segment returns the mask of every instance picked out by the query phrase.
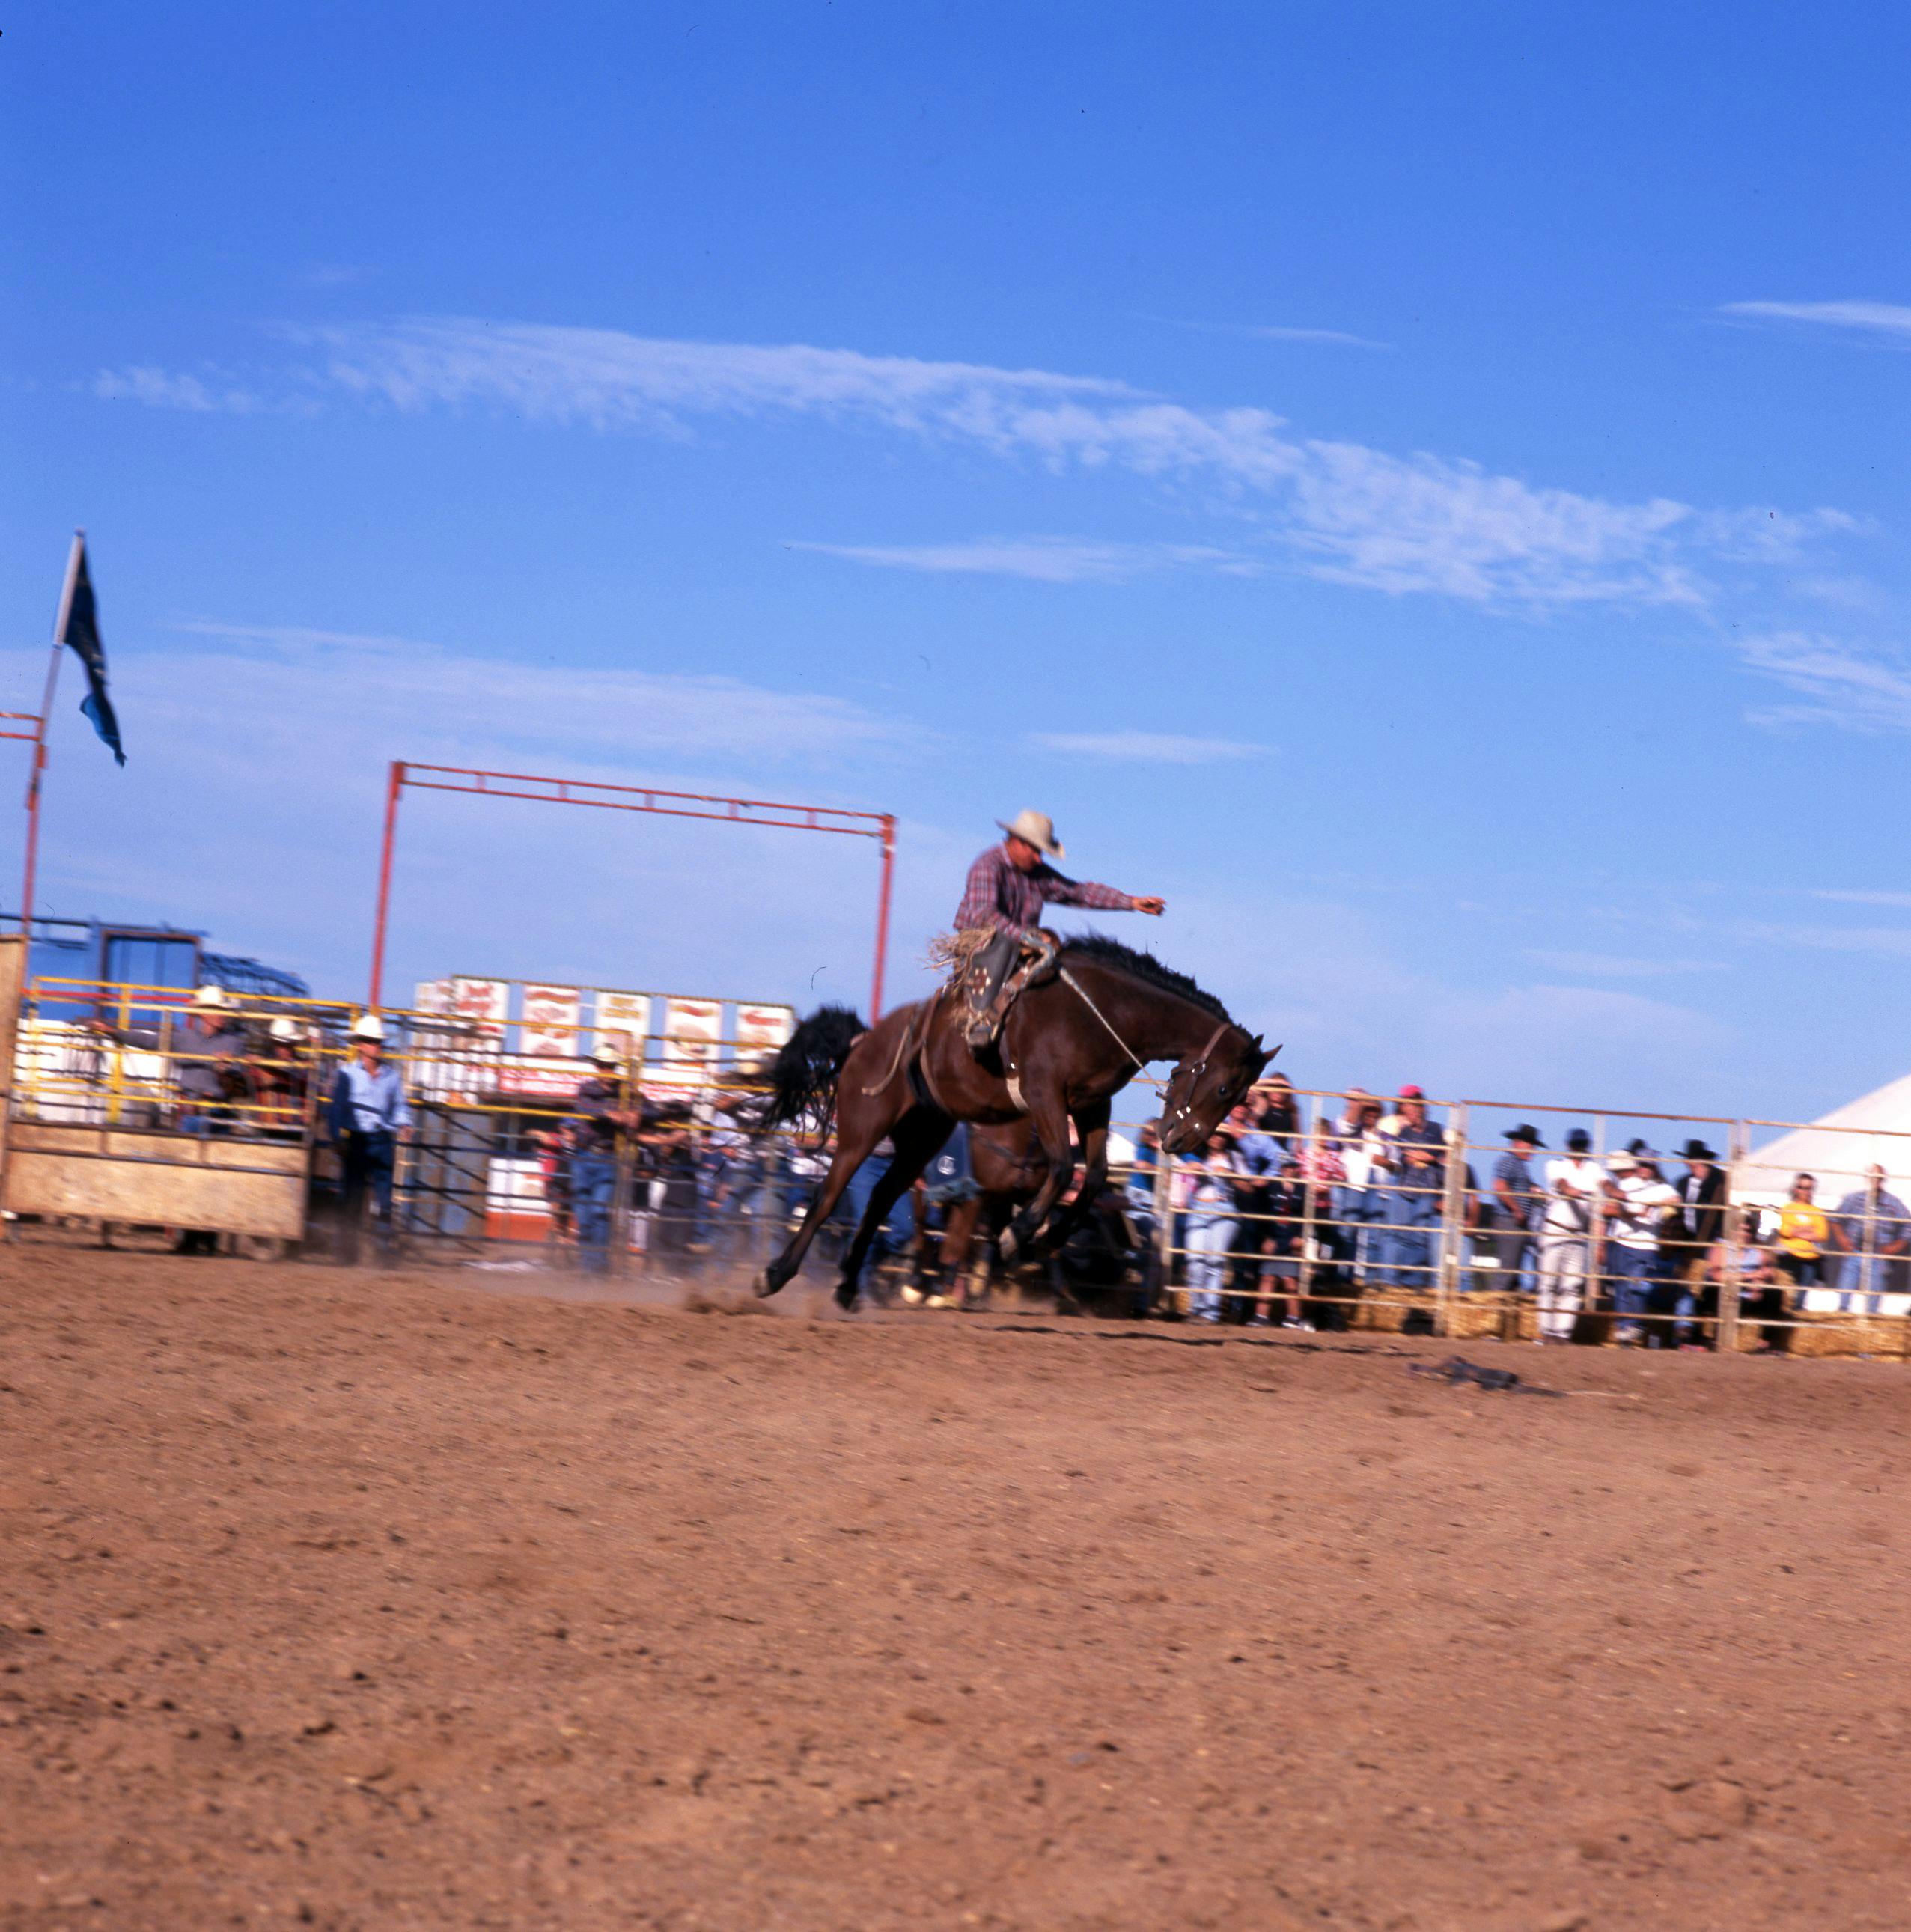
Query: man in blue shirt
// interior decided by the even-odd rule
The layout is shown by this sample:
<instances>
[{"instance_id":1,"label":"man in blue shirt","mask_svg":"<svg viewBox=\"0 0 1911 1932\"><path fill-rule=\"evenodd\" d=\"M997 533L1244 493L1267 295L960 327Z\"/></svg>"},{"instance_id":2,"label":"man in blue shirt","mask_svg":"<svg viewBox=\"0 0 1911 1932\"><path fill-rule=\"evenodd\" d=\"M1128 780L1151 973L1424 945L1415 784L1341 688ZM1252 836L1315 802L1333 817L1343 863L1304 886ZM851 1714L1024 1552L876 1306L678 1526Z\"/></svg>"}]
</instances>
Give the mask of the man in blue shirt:
<instances>
[{"instance_id":1,"label":"man in blue shirt","mask_svg":"<svg viewBox=\"0 0 1911 1932\"><path fill-rule=\"evenodd\" d=\"M1526 1279L1534 1252L1533 1234L1544 1196L1529 1165L1534 1151L1546 1145L1536 1128L1523 1122L1505 1132L1509 1148L1495 1163L1492 1184L1496 1258L1496 1286L1510 1292L1532 1291Z\"/></svg>"},{"instance_id":2,"label":"man in blue shirt","mask_svg":"<svg viewBox=\"0 0 1911 1932\"><path fill-rule=\"evenodd\" d=\"M1885 1168L1875 1164L1868 1168L1865 1187L1848 1192L1834 1209L1831 1224L1834 1243L1844 1256L1838 1280L1840 1311L1878 1314L1891 1264L1911 1247L1911 1211L1887 1188Z\"/></svg>"},{"instance_id":3,"label":"man in blue shirt","mask_svg":"<svg viewBox=\"0 0 1911 1932\"><path fill-rule=\"evenodd\" d=\"M368 1012L355 1022L350 1030L353 1056L338 1070L327 1110L327 1128L340 1155L343 1196L339 1258L347 1265L357 1263L368 1194L380 1226L380 1244L389 1250L392 1186L398 1141L413 1123L400 1071L383 1060L384 1027L378 1016Z\"/></svg>"}]
</instances>

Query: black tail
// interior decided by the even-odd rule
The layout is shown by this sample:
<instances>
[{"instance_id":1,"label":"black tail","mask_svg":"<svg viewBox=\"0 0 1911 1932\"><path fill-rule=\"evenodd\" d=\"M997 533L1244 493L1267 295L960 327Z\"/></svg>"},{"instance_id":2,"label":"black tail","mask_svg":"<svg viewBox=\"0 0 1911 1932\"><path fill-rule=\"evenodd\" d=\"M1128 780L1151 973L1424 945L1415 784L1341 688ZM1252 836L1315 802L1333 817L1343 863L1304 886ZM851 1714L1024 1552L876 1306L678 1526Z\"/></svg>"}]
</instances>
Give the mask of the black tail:
<instances>
[{"instance_id":1,"label":"black tail","mask_svg":"<svg viewBox=\"0 0 1911 1932\"><path fill-rule=\"evenodd\" d=\"M855 1041L868 1030L855 1012L839 1006L825 1006L803 1021L779 1052L769 1074L772 1090L757 1117L759 1131L783 1125L812 1124L825 1129L833 1115L838 1079Z\"/></svg>"}]
</instances>

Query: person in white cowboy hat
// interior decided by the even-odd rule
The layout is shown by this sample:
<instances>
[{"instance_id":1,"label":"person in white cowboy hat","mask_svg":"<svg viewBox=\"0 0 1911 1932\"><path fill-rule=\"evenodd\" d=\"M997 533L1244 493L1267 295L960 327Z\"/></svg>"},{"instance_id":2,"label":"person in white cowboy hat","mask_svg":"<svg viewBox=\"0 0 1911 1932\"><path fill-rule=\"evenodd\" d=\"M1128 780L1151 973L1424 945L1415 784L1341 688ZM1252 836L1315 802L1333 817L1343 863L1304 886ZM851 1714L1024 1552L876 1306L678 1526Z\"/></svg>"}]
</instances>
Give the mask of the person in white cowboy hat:
<instances>
[{"instance_id":1,"label":"person in white cowboy hat","mask_svg":"<svg viewBox=\"0 0 1911 1932\"><path fill-rule=\"evenodd\" d=\"M242 1130L248 1123L233 1104L249 1096L243 1065L247 1044L246 1030L224 989L213 983L195 988L189 1001L190 1016L182 1037L172 1042L172 1083L184 1104L176 1120L180 1131L208 1136L229 1136ZM209 1228L188 1228L182 1231L173 1250L176 1253L209 1255L218 1252L218 1234Z\"/></svg>"},{"instance_id":2,"label":"person in white cowboy hat","mask_svg":"<svg viewBox=\"0 0 1911 1932\"><path fill-rule=\"evenodd\" d=\"M385 1027L376 1014L367 1012L356 1018L349 1030L353 1055L337 1072L328 1108L328 1130L339 1151L342 1185L340 1260L349 1265L358 1262L366 1199L369 1194L382 1228L381 1245L388 1245L397 1142L413 1123L400 1070L384 1060Z\"/></svg>"},{"instance_id":3,"label":"person in white cowboy hat","mask_svg":"<svg viewBox=\"0 0 1911 1932\"><path fill-rule=\"evenodd\" d=\"M1066 856L1048 816L1025 809L1011 820L998 822L1006 836L973 862L954 923L958 932L986 928L994 934L975 956L968 978L968 1043L978 1050L992 1044L1016 995L1052 964L1059 943L1040 925L1044 905L1057 904L1096 910L1133 910L1160 916L1166 904L1160 896L1130 895L1101 884L1070 880L1048 862Z\"/></svg>"}]
</instances>

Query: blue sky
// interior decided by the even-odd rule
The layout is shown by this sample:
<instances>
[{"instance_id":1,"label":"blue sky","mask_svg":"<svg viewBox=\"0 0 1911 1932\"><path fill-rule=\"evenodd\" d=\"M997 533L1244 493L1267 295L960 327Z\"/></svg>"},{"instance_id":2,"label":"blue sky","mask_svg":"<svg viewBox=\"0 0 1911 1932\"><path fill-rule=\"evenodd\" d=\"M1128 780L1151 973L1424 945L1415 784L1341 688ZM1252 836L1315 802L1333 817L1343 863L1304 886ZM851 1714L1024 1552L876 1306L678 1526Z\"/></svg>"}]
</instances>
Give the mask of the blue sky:
<instances>
[{"instance_id":1,"label":"blue sky","mask_svg":"<svg viewBox=\"0 0 1911 1932\"><path fill-rule=\"evenodd\" d=\"M362 986L383 767L395 755L896 811L902 988L998 815L1052 811L1081 873L1172 901L1144 936L1286 1047L1297 1080L1798 1118L1898 1074L1911 898L1895 818L1911 706L1904 427L1911 335L1901 86L1911 28L1882 8L1365 7L237 7L29 6L0 40L7 301L0 316L0 593L14 702L33 702L68 532L87 525L130 764L118 772L62 699L41 902L52 910L172 918L347 992ZM395 974L492 970L794 999L864 996L874 863L860 844L418 798L406 806Z\"/></svg>"}]
</instances>

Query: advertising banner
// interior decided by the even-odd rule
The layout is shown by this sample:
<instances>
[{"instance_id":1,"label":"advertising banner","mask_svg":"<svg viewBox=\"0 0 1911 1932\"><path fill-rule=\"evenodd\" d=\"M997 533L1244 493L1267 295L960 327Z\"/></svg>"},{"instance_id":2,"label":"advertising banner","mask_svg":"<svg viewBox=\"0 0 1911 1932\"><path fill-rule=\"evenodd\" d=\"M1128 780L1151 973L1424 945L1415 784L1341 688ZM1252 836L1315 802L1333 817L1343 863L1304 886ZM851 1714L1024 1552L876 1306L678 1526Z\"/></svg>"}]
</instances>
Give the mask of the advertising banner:
<instances>
[{"instance_id":1,"label":"advertising banner","mask_svg":"<svg viewBox=\"0 0 1911 1932\"><path fill-rule=\"evenodd\" d=\"M738 1078L748 1081L760 1073L794 1031L796 1018L794 1009L782 1005L740 1004L736 1009L735 1063Z\"/></svg>"},{"instance_id":2,"label":"advertising banner","mask_svg":"<svg viewBox=\"0 0 1911 1932\"><path fill-rule=\"evenodd\" d=\"M662 1062L651 1073L661 1084L677 1086L703 1086L713 1080L722 1051L722 1006L721 1002L672 997L666 1001Z\"/></svg>"},{"instance_id":3,"label":"advertising banner","mask_svg":"<svg viewBox=\"0 0 1911 1932\"><path fill-rule=\"evenodd\" d=\"M577 988L527 983L524 986L518 1028L519 1053L506 1058L500 1066L499 1085L502 1091L531 1097L573 1099L586 1072L580 1058L584 1042L577 1028L581 1016L581 994Z\"/></svg>"},{"instance_id":4,"label":"advertising banner","mask_svg":"<svg viewBox=\"0 0 1911 1932\"><path fill-rule=\"evenodd\" d=\"M582 1006L581 994L577 988L526 984L523 989L518 1042L520 1054L532 1057L577 1060L585 1057L585 1043L579 1031Z\"/></svg>"},{"instance_id":5,"label":"advertising banner","mask_svg":"<svg viewBox=\"0 0 1911 1932\"><path fill-rule=\"evenodd\" d=\"M595 1004L595 1030L592 1042L594 1050L608 1046L622 1057L640 1060L650 1028L651 1000L646 994L606 991L597 993Z\"/></svg>"}]
</instances>

